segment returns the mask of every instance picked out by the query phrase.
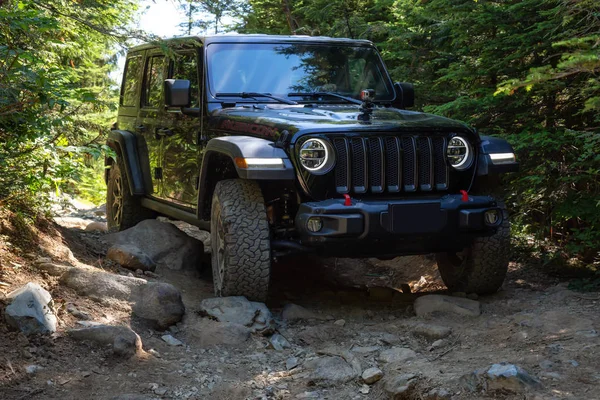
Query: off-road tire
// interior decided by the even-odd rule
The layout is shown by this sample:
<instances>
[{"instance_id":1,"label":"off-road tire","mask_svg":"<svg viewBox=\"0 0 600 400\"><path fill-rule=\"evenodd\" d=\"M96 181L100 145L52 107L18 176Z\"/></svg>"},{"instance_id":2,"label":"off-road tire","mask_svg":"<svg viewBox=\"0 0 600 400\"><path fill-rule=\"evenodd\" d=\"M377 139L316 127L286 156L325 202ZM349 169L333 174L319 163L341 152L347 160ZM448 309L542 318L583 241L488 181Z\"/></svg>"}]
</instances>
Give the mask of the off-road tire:
<instances>
[{"instance_id":1,"label":"off-road tire","mask_svg":"<svg viewBox=\"0 0 600 400\"><path fill-rule=\"evenodd\" d=\"M437 253L436 258L439 272L444 282L450 291L481 294L491 294L497 292L501 287L507 274L510 252L510 225L508 215L503 205L499 204L502 209L504 220L495 234L491 236L476 238L470 247L463 250L460 255L456 253Z\"/></svg>"},{"instance_id":2,"label":"off-road tire","mask_svg":"<svg viewBox=\"0 0 600 400\"><path fill-rule=\"evenodd\" d=\"M244 296L250 300L264 302L268 295L271 265L270 236L269 227L264 200L260 187L255 181L238 179L218 181L212 200L211 219L211 247L213 278L216 296Z\"/></svg>"},{"instance_id":3,"label":"off-road tire","mask_svg":"<svg viewBox=\"0 0 600 400\"><path fill-rule=\"evenodd\" d=\"M143 208L140 203L140 197L132 195L129 189L128 184L127 177L125 173L125 167L121 158L119 157L117 162L113 163L110 169L108 178L107 187L106 213L109 232L115 232L124 230L133 227L143 220L148 219L155 218L155 213L151 210ZM116 202L120 201L121 206L120 216Z\"/></svg>"}]
</instances>

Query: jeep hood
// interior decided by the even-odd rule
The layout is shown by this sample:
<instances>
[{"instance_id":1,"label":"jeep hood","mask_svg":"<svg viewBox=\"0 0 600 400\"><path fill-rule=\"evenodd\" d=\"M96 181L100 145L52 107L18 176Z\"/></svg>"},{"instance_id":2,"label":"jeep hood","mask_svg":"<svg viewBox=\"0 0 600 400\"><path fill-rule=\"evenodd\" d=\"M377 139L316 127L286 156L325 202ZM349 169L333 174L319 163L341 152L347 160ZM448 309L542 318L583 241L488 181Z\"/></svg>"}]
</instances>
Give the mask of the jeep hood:
<instances>
[{"instance_id":1,"label":"jeep hood","mask_svg":"<svg viewBox=\"0 0 600 400\"><path fill-rule=\"evenodd\" d=\"M450 119L430 114L382 107L374 109L369 122L358 121L358 117L361 113L359 105L327 105L321 104L288 106L284 105L256 105L250 104L227 108L218 108L210 111L210 123L212 127L224 131L231 131L236 134L249 134L274 140L285 130L294 135L294 140L303 134L316 133L356 132L365 131L394 132L411 130L435 132L445 132L452 130L463 132L473 132L470 128L463 123Z\"/></svg>"}]
</instances>

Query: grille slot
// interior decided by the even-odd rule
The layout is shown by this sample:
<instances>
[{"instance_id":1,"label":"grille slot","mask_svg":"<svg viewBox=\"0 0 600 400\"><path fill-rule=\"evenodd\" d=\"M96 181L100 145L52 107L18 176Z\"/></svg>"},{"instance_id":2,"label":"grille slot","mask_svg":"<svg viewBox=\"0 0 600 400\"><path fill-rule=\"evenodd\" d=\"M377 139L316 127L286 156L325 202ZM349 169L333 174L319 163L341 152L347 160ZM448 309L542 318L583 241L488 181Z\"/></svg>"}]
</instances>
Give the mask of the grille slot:
<instances>
[{"instance_id":1,"label":"grille slot","mask_svg":"<svg viewBox=\"0 0 600 400\"><path fill-rule=\"evenodd\" d=\"M368 138L369 152L369 179L370 189L372 193L379 193L383 192L383 184L385 176L384 171L383 148L381 138L376 137Z\"/></svg>"},{"instance_id":2,"label":"grille slot","mask_svg":"<svg viewBox=\"0 0 600 400\"><path fill-rule=\"evenodd\" d=\"M333 143L336 152L335 183L337 193L391 193L425 191L441 191L449 189L449 170L446 160L445 152L447 141L446 137L423 135L418 136L406 135L399 136L378 136L343 138L334 138Z\"/></svg>"},{"instance_id":3,"label":"grille slot","mask_svg":"<svg viewBox=\"0 0 600 400\"><path fill-rule=\"evenodd\" d=\"M367 157L364 140L363 138L351 138L351 155L352 185L354 193L365 193L367 190Z\"/></svg>"},{"instance_id":4,"label":"grille slot","mask_svg":"<svg viewBox=\"0 0 600 400\"><path fill-rule=\"evenodd\" d=\"M336 164L335 173L336 191L341 194L345 194L349 192L349 186L350 186L348 173L350 168L349 167L350 157L348 157L348 145L346 139L338 138L333 141L337 156L338 163Z\"/></svg>"}]
</instances>

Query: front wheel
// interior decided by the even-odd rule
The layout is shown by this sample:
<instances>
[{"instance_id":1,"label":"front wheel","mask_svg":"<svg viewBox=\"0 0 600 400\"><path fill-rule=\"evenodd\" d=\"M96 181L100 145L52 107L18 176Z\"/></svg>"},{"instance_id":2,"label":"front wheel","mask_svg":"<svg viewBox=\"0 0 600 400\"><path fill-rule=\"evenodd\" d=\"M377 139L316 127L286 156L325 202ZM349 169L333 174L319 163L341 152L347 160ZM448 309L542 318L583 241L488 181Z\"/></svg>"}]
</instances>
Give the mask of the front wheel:
<instances>
[{"instance_id":1,"label":"front wheel","mask_svg":"<svg viewBox=\"0 0 600 400\"><path fill-rule=\"evenodd\" d=\"M212 199L211 220L211 245L213 278L216 296L244 296L250 300L263 302L267 299L269 286L271 263L270 238L269 226L263 196L259 185L254 181L238 179L231 179L218 182Z\"/></svg>"},{"instance_id":2,"label":"front wheel","mask_svg":"<svg viewBox=\"0 0 600 400\"><path fill-rule=\"evenodd\" d=\"M503 284L508 268L510 248L510 224L506 210L502 207L504 220L493 236L475 238L471 246L458 253L438 253L436 257L439 271L443 281L452 292L460 292L482 294L491 294L497 292Z\"/></svg>"}]
</instances>

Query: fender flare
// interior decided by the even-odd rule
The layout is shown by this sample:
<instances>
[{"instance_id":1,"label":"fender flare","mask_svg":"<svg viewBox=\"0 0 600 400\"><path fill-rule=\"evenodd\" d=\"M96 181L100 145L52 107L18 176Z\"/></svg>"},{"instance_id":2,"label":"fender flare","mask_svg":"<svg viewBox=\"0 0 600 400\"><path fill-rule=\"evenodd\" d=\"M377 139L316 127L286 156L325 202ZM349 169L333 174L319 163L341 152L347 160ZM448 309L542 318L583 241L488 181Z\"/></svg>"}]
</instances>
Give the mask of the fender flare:
<instances>
[{"instance_id":1,"label":"fender flare","mask_svg":"<svg viewBox=\"0 0 600 400\"><path fill-rule=\"evenodd\" d=\"M242 179L261 180L282 180L291 181L295 180L296 176L293 164L284 150L274 146L274 142L265 139L248 136L239 136L225 136L214 138L208 141L203 153L202 164L200 170L198 197L198 215L201 216L205 215L204 204L207 196L213 196L211 191L215 188L207 183L207 179L211 162L211 158L216 155L226 156L230 159L236 170L237 176ZM281 159L283 163L283 167L264 167L240 168L236 162L236 158Z\"/></svg>"},{"instance_id":2,"label":"fender flare","mask_svg":"<svg viewBox=\"0 0 600 400\"><path fill-rule=\"evenodd\" d=\"M119 130L111 130L107 139L107 145L117 152L123 159L125 167L125 171L130 191L132 195L145 195L147 192L146 188L148 183L142 168L142 164L139 155L139 144L135 135L129 131ZM105 180L108 181L108 169L105 175ZM108 159L105 163L108 165Z\"/></svg>"},{"instance_id":3,"label":"fender flare","mask_svg":"<svg viewBox=\"0 0 600 400\"><path fill-rule=\"evenodd\" d=\"M477 169L477 175L481 176L499 174L511 172L518 172L519 168L519 163L516 161L508 162L504 162L501 164L495 164L492 160L490 154L507 153L515 153L512 147L505 139L488 136L481 136L481 141L479 145L479 153Z\"/></svg>"}]
</instances>

